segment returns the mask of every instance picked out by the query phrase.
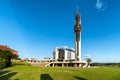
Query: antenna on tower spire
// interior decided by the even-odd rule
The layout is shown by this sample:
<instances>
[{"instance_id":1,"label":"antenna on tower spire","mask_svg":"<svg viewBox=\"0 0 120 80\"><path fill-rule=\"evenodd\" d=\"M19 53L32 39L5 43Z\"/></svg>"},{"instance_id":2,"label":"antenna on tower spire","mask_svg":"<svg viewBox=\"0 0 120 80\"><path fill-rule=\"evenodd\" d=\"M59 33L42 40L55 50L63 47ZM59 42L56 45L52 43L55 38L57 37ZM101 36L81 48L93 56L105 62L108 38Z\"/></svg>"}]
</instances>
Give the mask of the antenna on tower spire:
<instances>
[{"instance_id":1,"label":"antenna on tower spire","mask_svg":"<svg viewBox=\"0 0 120 80\"><path fill-rule=\"evenodd\" d=\"M77 8L76 12L79 12L79 6L77 4Z\"/></svg>"},{"instance_id":2,"label":"antenna on tower spire","mask_svg":"<svg viewBox=\"0 0 120 80\"><path fill-rule=\"evenodd\" d=\"M76 8L76 21L77 19L79 23L80 22L81 25L80 13L79 10L79 5L77 5Z\"/></svg>"},{"instance_id":3,"label":"antenna on tower spire","mask_svg":"<svg viewBox=\"0 0 120 80\"><path fill-rule=\"evenodd\" d=\"M79 15L79 5L77 5L76 8L76 15Z\"/></svg>"},{"instance_id":4,"label":"antenna on tower spire","mask_svg":"<svg viewBox=\"0 0 120 80\"><path fill-rule=\"evenodd\" d=\"M79 2L78 0L76 7L76 13L79 13Z\"/></svg>"}]
</instances>

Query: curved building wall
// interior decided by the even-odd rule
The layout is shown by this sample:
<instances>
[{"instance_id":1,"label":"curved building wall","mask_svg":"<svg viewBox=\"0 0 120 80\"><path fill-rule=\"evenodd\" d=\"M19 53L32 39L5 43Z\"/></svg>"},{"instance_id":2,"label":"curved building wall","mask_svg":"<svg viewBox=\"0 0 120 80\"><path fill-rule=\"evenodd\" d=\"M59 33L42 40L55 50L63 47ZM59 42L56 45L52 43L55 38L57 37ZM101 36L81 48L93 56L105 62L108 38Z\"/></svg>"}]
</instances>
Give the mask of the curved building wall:
<instances>
[{"instance_id":1,"label":"curved building wall","mask_svg":"<svg viewBox=\"0 0 120 80\"><path fill-rule=\"evenodd\" d=\"M55 48L53 55L55 60L60 61L69 60L67 61L71 60L75 60L75 51L69 48L70 49L66 48Z\"/></svg>"}]
</instances>

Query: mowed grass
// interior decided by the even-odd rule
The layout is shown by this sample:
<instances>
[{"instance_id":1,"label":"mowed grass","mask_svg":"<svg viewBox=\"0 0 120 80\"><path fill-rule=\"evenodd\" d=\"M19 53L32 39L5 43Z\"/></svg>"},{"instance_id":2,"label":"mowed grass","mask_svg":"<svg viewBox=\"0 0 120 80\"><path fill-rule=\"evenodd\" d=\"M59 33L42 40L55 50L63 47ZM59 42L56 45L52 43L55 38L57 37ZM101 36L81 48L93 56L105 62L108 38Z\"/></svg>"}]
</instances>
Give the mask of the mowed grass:
<instances>
[{"instance_id":1,"label":"mowed grass","mask_svg":"<svg viewBox=\"0 0 120 80\"><path fill-rule=\"evenodd\" d=\"M51 67L41 67L37 66L21 65L17 65L1 70L0 71L0 80L120 80L120 68L118 67L107 67L91 68L69 68L53 67L55 68Z\"/></svg>"}]
</instances>

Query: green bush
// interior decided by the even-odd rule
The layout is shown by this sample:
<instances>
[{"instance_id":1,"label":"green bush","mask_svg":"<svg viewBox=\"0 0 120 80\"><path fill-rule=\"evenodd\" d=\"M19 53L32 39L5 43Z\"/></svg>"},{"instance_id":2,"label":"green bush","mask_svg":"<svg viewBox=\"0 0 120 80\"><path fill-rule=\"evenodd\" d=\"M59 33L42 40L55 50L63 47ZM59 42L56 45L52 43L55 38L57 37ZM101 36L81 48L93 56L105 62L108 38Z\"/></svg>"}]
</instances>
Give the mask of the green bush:
<instances>
[{"instance_id":1,"label":"green bush","mask_svg":"<svg viewBox=\"0 0 120 80\"><path fill-rule=\"evenodd\" d=\"M9 67L11 64L11 59L13 55L13 53L9 50L1 50L0 48L0 69L5 67Z\"/></svg>"},{"instance_id":2,"label":"green bush","mask_svg":"<svg viewBox=\"0 0 120 80\"><path fill-rule=\"evenodd\" d=\"M13 67L15 65L26 65L30 66L31 65L27 62L12 62Z\"/></svg>"},{"instance_id":3,"label":"green bush","mask_svg":"<svg viewBox=\"0 0 120 80\"><path fill-rule=\"evenodd\" d=\"M0 69L4 68L5 66L6 68L6 60L1 58L0 59Z\"/></svg>"},{"instance_id":4,"label":"green bush","mask_svg":"<svg viewBox=\"0 0 120 80\"><path fill-rule=\"evenodd\" d=\"M118 67L120 67L120 63L119 62Z\"/></svg>"}]
</instances>

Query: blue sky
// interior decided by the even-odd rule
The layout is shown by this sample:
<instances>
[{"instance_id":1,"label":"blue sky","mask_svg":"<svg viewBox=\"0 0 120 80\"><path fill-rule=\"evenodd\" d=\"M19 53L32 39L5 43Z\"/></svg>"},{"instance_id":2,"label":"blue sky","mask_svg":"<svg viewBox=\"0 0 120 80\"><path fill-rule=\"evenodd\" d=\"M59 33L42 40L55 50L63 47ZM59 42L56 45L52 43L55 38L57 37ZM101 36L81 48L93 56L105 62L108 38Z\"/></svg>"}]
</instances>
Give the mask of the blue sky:
<instances>
[{"instance_id":1,"label":"blue sky","mask_svg":"<svg viewBox=\"0 0 120 80\"><path fill-rule=\"evenodd\" d=\"M87 55L91 57L93 62L120 62L120 7L120 1L118 0L0 0L0 44L7 45L14 49L18 51L21 58L33 58L42 59L45 57L49 57L53 58L53 51L55 47L60 46L68 46L74 48L74 31L73 31L75 20L76 7L79 6L80 16L81 16L82 34L82 60Z\"/></svg>"}]
</instances>

